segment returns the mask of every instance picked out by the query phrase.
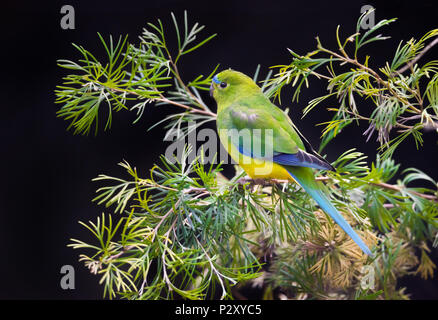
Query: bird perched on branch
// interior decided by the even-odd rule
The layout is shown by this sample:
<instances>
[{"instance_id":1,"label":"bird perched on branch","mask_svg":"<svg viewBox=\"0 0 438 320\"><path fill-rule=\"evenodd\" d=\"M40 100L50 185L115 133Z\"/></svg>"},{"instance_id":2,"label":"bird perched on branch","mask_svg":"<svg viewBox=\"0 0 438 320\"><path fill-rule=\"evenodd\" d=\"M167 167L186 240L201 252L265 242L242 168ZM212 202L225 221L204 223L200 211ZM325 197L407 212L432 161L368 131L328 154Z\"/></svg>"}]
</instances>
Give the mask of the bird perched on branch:
<instances>
[{"instance_id":1,"label":"bird perched on branch","mask_svg":"<svg viewBox=\"0 0 438 320\"><path fill-rule=\"evenodd\" d=\"M354 240L364 253L372 255L370 250L330 201L315 178L312 168L335 171L332 165L314 151L306 139L301 135L287 115L270 101L263 93L261 89L251 78L240 72L229 69L221 72L214 76L210 89L211 96L216 100L218 108L217 115L217 128L221 142L230 155L246 172L252 179L282 179L297 182L340 227Z\"/></svg>"}]
</instances>

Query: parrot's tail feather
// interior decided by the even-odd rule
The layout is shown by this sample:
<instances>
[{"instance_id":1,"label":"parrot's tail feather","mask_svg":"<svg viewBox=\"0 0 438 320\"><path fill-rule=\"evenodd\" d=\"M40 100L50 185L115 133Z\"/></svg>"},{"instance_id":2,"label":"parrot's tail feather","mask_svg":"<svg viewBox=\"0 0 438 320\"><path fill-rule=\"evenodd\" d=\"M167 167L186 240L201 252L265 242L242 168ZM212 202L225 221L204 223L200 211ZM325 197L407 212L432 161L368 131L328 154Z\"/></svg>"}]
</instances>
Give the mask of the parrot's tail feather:
<instances>
[{"instance_id":1,"label":"parrot's tail feather","mask_svg":"<svg viewBox=\"0 0 438 320\"><path fill-rule=\"evenodd\" d=\"M306 183L308 182L305 175L301 177L300 170L287 170L292 176L303 188L318 204L344 231L350 236L361 249L365 253L370 256L373 256L370 250L367 246L345 219L338 211L333 205L324 193L317 186L313 186L314 183Z\"/></svg>"}]
</instances>

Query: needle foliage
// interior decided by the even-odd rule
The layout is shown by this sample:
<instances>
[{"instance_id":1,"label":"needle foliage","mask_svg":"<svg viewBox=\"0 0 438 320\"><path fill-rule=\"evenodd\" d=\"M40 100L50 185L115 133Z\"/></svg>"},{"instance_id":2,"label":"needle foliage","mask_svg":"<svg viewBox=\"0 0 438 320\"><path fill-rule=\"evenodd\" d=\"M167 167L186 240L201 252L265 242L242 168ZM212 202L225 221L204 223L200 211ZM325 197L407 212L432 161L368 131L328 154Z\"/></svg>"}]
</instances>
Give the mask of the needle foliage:
<instances>
[{"instance_id":1,"label":"needle foliage","mask_svg":"<svg viewBox=\"0 0 438 320\"><path fill-rule=\"evenodd\" d=\"M370 57L358 58L368 43L386 40L377 32L396 19L382 20L369 30L364 31L359 28L364 15L359 18L356 33L342 40L339 27L335 34L338 47L334 50L325 48L318 37L316 50L301 56L291 50L291 64L276 66L260 84L268 97L279 97L284 86L293 86L295 101L311 76L327 83L327 92L311 100L303 110L304 116L336 98L327 109L334 114L332 121L324 124L321 152L348 125L366 123L366 135L376 134L381 146L371 161L358 148L345 151L333 164L338 172L319 172L316 179L322 181L334 204L372 249L375 257L365 256L355 244L310 198L298 185L284 181L252 181L237 166L235 175L227 178L222 173L222 164L203 162L203 154L189 161L190 145L175 162L163 156L149 172L139 172L126 161L119 164L124 177L113 177L102 174L94 179L100 186L93 200L108 211L90 222L79 222L90 232L91 240L72 239L69 246L80 252L80 260L98 277L107 298L145 299L172 299L242 298L242 287L252 287L265 299L408 299L410 294L396 283L401 276L417 274L424 278L433 277L435 266L429 256L430 250L436 250L438 229L437 181L415 168L402 171L390 156L409 135L421 147L423 130L436 127L438 112L438 61L417 63L430 42L438 36L438 30L432 30L420 39L401 43L385 65L377 69L369 67ZM87 134L111 127L113 112L136 112L137 121L147 113L148 105L171 106L178 111L161 120L166 123L166 136L190 122L196 123L195 128L215 119L216 115L203 100L218 66L206 76L200 76L187 83L183 81L178 68L185 55L193 53L216 35L201 37L204 27L197 24L191 25L185 12L181 22L171 13L175 43L170 44L162 22L148 23L137 43L130 43L127 37L106 40L98 35L106 53L106 60L99 60L82 46L74 45L81 57L78 61L59 60L57 64L68 72L55 91L59 117L65 119L75 134ZM368 101L375 109L365 116L355 102L359 99ZM259 67L253 77L258 81Z\"/></svg>"}]
</instances>

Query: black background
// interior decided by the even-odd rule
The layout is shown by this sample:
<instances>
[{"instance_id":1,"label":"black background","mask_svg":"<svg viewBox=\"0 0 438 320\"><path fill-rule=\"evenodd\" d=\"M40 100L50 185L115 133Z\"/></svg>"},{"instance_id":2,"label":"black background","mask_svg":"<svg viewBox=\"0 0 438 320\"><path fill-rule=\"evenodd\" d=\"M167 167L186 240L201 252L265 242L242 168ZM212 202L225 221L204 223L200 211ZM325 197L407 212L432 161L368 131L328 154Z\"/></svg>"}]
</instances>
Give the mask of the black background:
<instances>
[{"instance_id":1,"label":"black background","mask_svg":"<svg viewBox=\"0 0 438 320\"><path fill-rule=\"evenodd\" d=\"M111 130L92 137L76 136L66 131L67 122L56 117L54 89L66 73L55 65L57 59L76 59L80 57L70 43L79 44L101 57L103 52L96 33L101 32L104 36L129 34L129 39L134 42L147 22L161 18L169 31L173 27L170 17L172 11L181 19L184 9L188 10L190 21L206 25L205 35L218 32L218 37L206 46L181 60L180 70L185 81L190 80L201 74L207 75L217 63L252 75L259 63L264 74L269 66L289 63L290 57L286 47L303 54L313 49L316 43L314 38L317 34L327 47L335 48L334 38L336 26L340 23L342 35L347 36L353 33L362 5L370 4L376 7L376 21L385 18L399 17L398 21L384 29L384 34L393 36L390 40L371 45L367 49L372 66L381 66L391 58L400 40L417 39L430 30L437 27L438 7L433 1L400 1L396 2L360 1L201 1L124 1L58 1L30 3L6 1L2 3L1 20L0 136L1 140L2 180L0 188L0 242L1 262L0 299L101 299L103 290L98 284L98 278L90 274L78 260L78 252L66 247L70 238L87 239L88 235L76 221L94 220L105 209L91 202L99 185L90 181L100 173L118 176L125 174L116 164L124 159L136 167L144 176L167 146L162 140L164 131L159 128L146 132L149 127L175 109L171 107L150 107L138 124L131 125L136 116L125 111L115 114ZM291 103L290 89L285 91L282 106L291 108L292 118L313 145L318 146L321 127L315 127L316 123L330 119L326 112L314 112L301 120L301 110L310 99L324 93L324 83L312 81L312 87L303 91L299 103ZM421 169L434 178L438 178L436 132L425 133L425 147L420 151L416 150L414 143L410 140L396 153L395 160L402 163L402 169L414 166ZM367 143L361 133L365 129L351 127L330 144L328 159L332 161L349 148L356 147L373 159L377 144L373 141ZM405 277L400 284L406 286L414 299L438 299L438 284L436 280L424 281L416 277ZM61 290L59 283L61 277L60 268L64 265L73 265L76 271L76 290ZM60 27L61 7L68 3L75 8L76 30L64 30ZM437 58L438 50L437 46L424 56L424 61ZM214 102L206 96L206 101L215 109Z\"/></svg>"}]
</instances>

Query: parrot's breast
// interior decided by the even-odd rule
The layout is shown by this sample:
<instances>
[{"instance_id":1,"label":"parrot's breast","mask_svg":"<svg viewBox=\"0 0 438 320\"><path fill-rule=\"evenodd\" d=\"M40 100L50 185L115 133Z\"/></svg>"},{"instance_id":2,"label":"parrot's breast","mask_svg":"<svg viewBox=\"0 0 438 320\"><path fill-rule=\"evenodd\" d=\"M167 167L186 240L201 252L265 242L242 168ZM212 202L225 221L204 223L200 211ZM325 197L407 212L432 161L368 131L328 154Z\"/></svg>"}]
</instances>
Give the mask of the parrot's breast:
<instances>
[{"instance_id":1,"label":"parrot's breast","mask_svg":"<svg viewBox=\"0 0 438 320\"><path fill-rule=\"evenodd\" d=\"M246 156L239 152L237 148L234 146L225 130L220 130L219 135L221 143L230 155L233 160L241 166L244 171L253 179L274 179L295 181L286 169L282 166L276 163L271 162L264 159L257 159Z\"/></svg>"}]
</instances>

